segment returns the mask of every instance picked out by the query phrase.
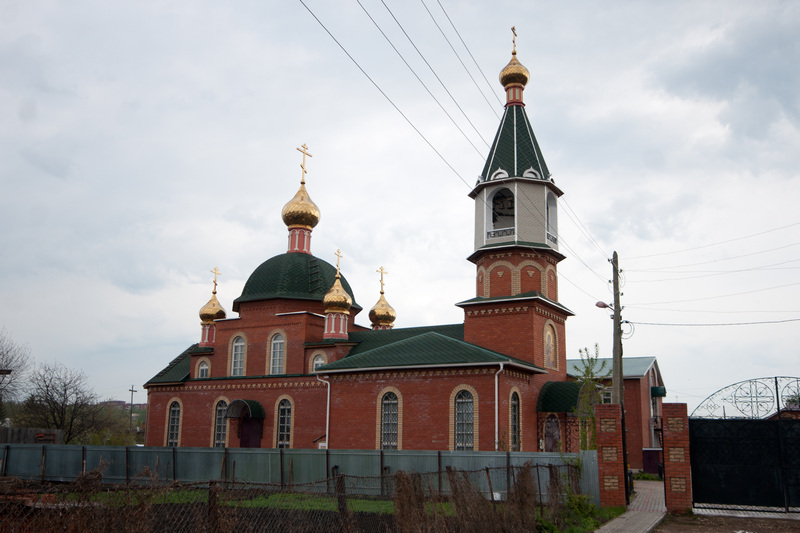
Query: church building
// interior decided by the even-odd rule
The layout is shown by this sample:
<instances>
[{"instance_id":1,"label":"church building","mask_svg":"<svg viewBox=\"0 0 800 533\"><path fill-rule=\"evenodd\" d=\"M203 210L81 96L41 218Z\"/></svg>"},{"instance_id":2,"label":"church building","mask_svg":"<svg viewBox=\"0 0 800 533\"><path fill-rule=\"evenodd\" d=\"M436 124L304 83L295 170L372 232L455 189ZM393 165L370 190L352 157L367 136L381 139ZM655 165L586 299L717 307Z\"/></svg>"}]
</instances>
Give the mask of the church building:
<instances>
[{"instance_id":1,"label":"church building","mask_svg":"<svg viewBox=\"0 0 800 533\"><path fill-rule=\"evenodd\" d=\"M559 300L557 265L565 257L559 250L557 218L559 190L551 177L524 108L523 95L530 73L518 60L515 46L510 61L499 74L508 101L480 178L469 195L475 204L474 245L468 258L476 267L475 296L454 304L464 310L463 323L394 329L396 314L384 294L382 266L380 297L368 313L369 328L354 322L362 309L336 261L336 266L313 255L311 237L321 213L306 189L306 148L304 144L301 184L295 196L283 207L282 218L288 229L288 250L265 261L252 273L232 308L239 317L228 317L217 299L216 276L210 301L200 311L200 338L146 383L148 405L146 446L449 450L573 451L577 448L575 415L546 406L558 404L559 397L574 392L576 384L567 376L565 322L572 314Z\"/></svg>"}]
</instances>

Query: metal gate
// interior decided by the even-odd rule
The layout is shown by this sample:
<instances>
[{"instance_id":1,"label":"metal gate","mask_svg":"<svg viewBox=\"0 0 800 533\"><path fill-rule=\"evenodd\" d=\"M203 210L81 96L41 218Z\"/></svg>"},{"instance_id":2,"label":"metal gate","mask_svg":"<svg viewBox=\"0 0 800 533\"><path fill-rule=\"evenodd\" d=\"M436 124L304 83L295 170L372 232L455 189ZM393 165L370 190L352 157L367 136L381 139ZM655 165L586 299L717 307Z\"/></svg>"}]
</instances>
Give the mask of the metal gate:
<instances>
[{"instance_id":1,"label":"metal gate","mask_svg":"<svg viewBox=\"0 0 800 533\"><path fill-rule=\"evenodd\" d=\"M788 512L800 512L800 420L787 419L775 420L729 419L689 419L693 500L695 505L749 508L759 507Z\"/></svg>"}]
</instances>

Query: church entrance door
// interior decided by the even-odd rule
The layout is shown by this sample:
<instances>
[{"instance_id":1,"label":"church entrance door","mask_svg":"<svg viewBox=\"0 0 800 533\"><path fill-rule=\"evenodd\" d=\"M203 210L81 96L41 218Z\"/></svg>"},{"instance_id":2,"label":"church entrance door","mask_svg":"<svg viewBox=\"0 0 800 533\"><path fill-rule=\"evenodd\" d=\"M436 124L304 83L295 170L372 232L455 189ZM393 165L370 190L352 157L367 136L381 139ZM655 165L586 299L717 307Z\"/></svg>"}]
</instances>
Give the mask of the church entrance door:
<instances>
[{"instance_id":1,"label":"church entrance door","mask_svg":"<svg viewBox=\"0 0 800 533\"><path fill-rule=\"evenodd\" d=\"M261 447L262 429L263 419L254 418L247 416L240 419L240 447L245 448L257 448Z\"/></svg>"}]
</instances>

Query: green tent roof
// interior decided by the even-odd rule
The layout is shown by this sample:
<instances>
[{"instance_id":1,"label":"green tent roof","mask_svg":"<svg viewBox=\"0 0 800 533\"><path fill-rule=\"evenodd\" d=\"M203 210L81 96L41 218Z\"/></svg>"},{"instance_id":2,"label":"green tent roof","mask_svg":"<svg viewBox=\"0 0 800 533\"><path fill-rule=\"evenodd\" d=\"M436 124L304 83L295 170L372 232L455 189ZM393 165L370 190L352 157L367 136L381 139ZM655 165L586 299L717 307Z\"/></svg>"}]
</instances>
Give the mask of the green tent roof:
<instances>
[{"instance_id":1,"label":"green tent roof","mask_svg":"<svg viewBox=\"0 0 800 533\"><path fill-rule=\"evenodd\" d=\"M488 364L511 363L526 367L534 371L545 372L541 368L521 360L511 357L432 331L428 331L368 350L349 355L342 359L320 367L318 373L354 370L367 370L373 368L384 368Z\"/></svg>"},{"instance_id":2,"label":"green tent roof","mask_svg":"<svg viewBox=\"0 0 800 533\"><path fill-rule=\"evenodd\" d=\"M307 253L283 253L269 259L256 268L247 281L240 296L234 300L233 310L238 313L241 302L264 300L277 298L315 300L321 301L333 284L336 276L336 268L325 261ZM343 287L353 300L352 308L359 310L363 309L357 303L347 280L342 275L341 282Z\"/></svg>"},{"instance_id":3,"label":"green tent roof","mask_svg":"<svg viewBox=\"0 0 800 533\"><path fill-rule=\"evenodd\" d=\"M551 382L544 383L541 389L537 403L537 412L558 412L569 413L574 412L577 405L582 385L580 382Z\"/></svg>"},{"instance_id":4,"label":"green tent roof","mask_svg":"<svg viewBox=\"0 0 800 533\"><path fill-rule=\"evenodd\" d=\"M505 111L480 178L481 182L491 180L495 172L502 170L510 177L522 177L524 172L533 169L541 180L549 180L550 174L523 105L507 105Z\"/></svg>"}]
</instances>

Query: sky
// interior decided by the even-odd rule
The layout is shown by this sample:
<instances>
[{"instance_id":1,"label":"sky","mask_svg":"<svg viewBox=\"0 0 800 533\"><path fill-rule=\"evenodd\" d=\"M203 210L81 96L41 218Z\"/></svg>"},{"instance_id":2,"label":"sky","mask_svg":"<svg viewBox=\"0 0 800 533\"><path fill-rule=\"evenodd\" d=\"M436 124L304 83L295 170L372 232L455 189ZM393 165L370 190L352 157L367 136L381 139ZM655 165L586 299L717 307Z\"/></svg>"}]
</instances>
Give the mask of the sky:
<instances>
[{"instance_id":1,"label":"sky","mask_svg":"<svg viewBox=\"0 0 800 533\"><path fill-rule=\"evenodd\" d=\"M532 75L524 95L527 112L553 178L565 193L559 204L559 301L576 314L567 321L567 357L598 344L602 356L611 356L613 322L596 301L612 302L610 256L618 251L623 282L624 356L656 356L671 401L686 402L691 412L703 399L728 385L753 378L799 375L800 225L800 3L775 1L571 2L336 0L69 2L0 0L0 246L2 258L0 327L18 343L28 345L37 362L57 362L85 371L99 396L110 399L147 401L142 385L200 336L199 309L209 300L215 266L220 270L218 298L229 314L249 275L262 261L286 251L287 233L279 212L299 187L302 144L309 146L307 189L323 215L311 238L313 254L335 264L335 250L342 249L342 271L366 311L379 299L379 266L386 268L386 298L398 313L396 327L462 322L464 312L453 304L475 296L475 266L465 259L473 252L474 205L468 194L482 169L503 110L504 95L497 75L511 58L511 26L516 26L518 57ZM355 322L369 326L365 310Z\"/></svg>"}]
</instances>

